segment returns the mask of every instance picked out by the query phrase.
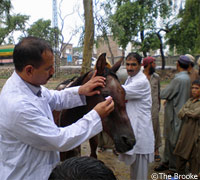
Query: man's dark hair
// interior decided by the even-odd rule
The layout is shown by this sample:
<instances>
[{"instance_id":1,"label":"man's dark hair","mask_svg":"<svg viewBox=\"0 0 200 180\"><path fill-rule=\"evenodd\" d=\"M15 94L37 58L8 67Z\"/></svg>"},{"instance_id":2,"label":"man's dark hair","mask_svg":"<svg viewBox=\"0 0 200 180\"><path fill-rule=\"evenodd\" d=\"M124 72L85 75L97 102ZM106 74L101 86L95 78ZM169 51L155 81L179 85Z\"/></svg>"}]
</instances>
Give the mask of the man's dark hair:
<instances>
[{"instance_id":1,"label":"man's dark hair","mask_svg":"<svg viewBox=\"0 0 200 180\"><path fill-rule=\"evenodd\" d=\"M200 86L200 79L197 79L193 81L192 84L192 85L196 85Z\"/></svg>"},{"instance_id":2,"label":"man's dark hair","mask_svg":"<svg viewBox=\"0 0 200 180\"><path fill-rule=\"evenodd\" d=\"M82 156L84 157L73 157L66 160L56 167L52 172L49 178L49 180L95 180L116 180L116 178L111 169L110 169L101 161L97 159L90 157Z\"/></svg>"},{"instance_id":3,"label":"man's dark hair","mask_svg":"<svg viewBox=\"0 0 200 180\"><path fill-rule=\"evenodd\" d=\"M127 55L126 60L128 60L130 58L135 58L137 60L138 64L141 64L142 58L139 54L135 52L132 52Z\"/></svg>"},{"instance_id":4,"label":"man's dark hair","mask_svg":"<svg viewBox=\"0 0 200 180\"><path fill-rule=\"evenodd\" d=\"M24 38L15 46L13 54L13 60L15 67L16 70L20 72L22 71L24 67L28 65L32 65L34 68L38 68L43 62L42 55L43 52L47 50L52 52L53 54L53 51L51 47L48 42L42 39L35 37L30 37L32 36Z\"/></svg>"},{"instance_id":5,"label":"man's dark hair","mask_svg":"<svg viewBox=\"0 0 200 180\"><path fill-rule=\"evenodd\" d=\"M186 71L189 67L189 64L185 64L179 61L178 62L181 68L185 69Z\"/></svg>"}]
</instances>

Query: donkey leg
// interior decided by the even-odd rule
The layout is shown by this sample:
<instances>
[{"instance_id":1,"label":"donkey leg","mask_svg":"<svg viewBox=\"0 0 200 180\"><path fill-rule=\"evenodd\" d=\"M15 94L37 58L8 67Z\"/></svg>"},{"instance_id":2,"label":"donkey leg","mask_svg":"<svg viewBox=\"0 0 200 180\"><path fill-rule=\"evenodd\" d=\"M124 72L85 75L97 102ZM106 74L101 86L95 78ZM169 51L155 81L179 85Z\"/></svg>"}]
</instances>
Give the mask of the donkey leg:
<instances>
[{"instance_id":1,"label":"donkey leg","mask_svg":"<svg viewBox=\"0 0 200 180\"><path fill-rule=\"evenodd\" d=\"M90 147L91 151L90 157L93 157L97 159L97 155L96 152L98 144L98 136L97 135L95 136L90 139L89 140Z\"/></svg>"}]
</instances>

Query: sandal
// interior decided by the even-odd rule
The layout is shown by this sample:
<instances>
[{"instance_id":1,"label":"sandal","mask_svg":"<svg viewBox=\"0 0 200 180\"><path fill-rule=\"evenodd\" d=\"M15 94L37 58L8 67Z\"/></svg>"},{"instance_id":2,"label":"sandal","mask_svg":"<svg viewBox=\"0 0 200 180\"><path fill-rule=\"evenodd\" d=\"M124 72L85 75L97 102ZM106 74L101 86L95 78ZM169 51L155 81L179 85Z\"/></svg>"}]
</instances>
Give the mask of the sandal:
<instances>
[{"instance_id":1,"label":"sandal","mask_svg":"<svg viewBox=\"0 0 200 180\"><path fill-rule=\"evenodd\" d=\"M113 154L117 156L120 154L115 150L117 149L113 148Z\"/></svg>"},{"instance_id":2,"label":"sandal","mask_svg":"<svg viewBox=\"0 0 200 180\"><path fill-rule=\"evenodd\" d=\"M155 155L154 158L155 158L155 162L160 162L161 160L161 159L160 155Z\"/></svg>"}]
</instances>

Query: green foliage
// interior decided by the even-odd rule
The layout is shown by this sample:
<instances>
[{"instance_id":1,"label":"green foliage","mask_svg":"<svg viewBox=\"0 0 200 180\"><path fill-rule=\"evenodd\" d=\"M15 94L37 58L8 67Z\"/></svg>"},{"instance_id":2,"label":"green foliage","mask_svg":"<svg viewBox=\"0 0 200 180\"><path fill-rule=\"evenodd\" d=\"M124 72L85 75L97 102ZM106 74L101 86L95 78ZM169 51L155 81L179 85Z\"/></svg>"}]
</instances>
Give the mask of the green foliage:
<instances>
[{"instance_id":1,"label":"green foliage","mask_svg":"<svg viewBox=\"0 0 200 180\"><path fill-rule=\"evenodd\" d=\"M17 31L24 31L25 29L26 22L28 21L29 17L29 16L17 14L18 15L8 15L6 19L3 21L1 21L0 26L1 24L0 31L0 44L1 44L6 40L4 39L9 38L9 36L12 32Z\"/></svg>"},{"instance_id":2,"label":"green foliage","mask_svg":"<svg viewBox=\"0 0 200 180\"><path fill-rule=\"evenodd\" d=\"M19 31L23 31L25 30L26 22L28 21L29 17L29 16L17 14L18 15L9 16L9 18L7 22L8 29L10 29L10 31L14 31L12 30Z\"/></svg>"},{"instance_id":3,"label":"green foliage","mask_svg":"<svg viewBox=\"0 0 200 180\"><path fill-rule=\"evenodd\" d=\"M12 39L12 33L15 31L24 31L25 29L25 25L29 18L29 16L18 14L11 15L10 12L12 7L11 2L10 0L1 0L0 7L0 44L1 44L5 43L5 41L7 38L10 42Z\"/></svg>"},{"instance_id":4,"label":"green foliage","mask_svg":"<svg viewBox=\"0 0 200 180\"><path fill-rule=\"evenodd\" d=\"M170 49L176 48L177 52L181 54L188 53L194 54L199 54L200 52L200 1L198 0L186 0L185 9L184 9L178 14L179 21L171 27L170 32L167 36L168 40L168 44L170 45Z\"/></svg>"},{"instance_id":5,"label":"green foliage","mask_svg":"<svg viewBox=\"0 0 200 180\"><path fill-rule=\"evenodd\" d=\"M9 14L11 7L11 1L9 0L1 0L0 3L0 16L2 19L2 17L6 15L4 14Z\"/></svg>"},{"instance_id":6,"label":"green foliage","mask_svg":"<svg viewBox=\"0 0 200 180\"><path fill-rule=\"evenodd\" d=\"M152 32L148 32L145 34L145 38L142 44L141 45L141 51L149 52L151 50L156 50L160 48L160 44L159 39L158 39L156 34L154 33L156 32L150 31Z\"/></svg>"},{"instance_id":7,"label":"green foliage","mask_svg":"<svg viewBox=\"0 0 200 180\"><path fill-rule=\"evenodd\" d=\"M41 38L46 40L50 42L50 43L54 48L55 42L56 44L55 40L55 36L56 34L58 38L59 37L60 31L59 32L58 28L52 28L51 26L51 22L52 21L48 20L39 19L39 20L33 23L30 27L30 28L27 29L27 35L29 36L33 36Z\"/></svg>"},{"instance_id":8,"label":"green foliage","mask_svg":"<svg viewBox=\"0 0 200 180\"><path fill-rule=\"evenodd\" d=\"M130 41L135 45L139 45L141 47L140 50L147 53L150 49L154 49L155 47L159 48L158 43L158 39L156 35L149 35L152 34L156 34L158 30L156 27L156 22L159 16L163 18L163 19L167 18L171 10L171 5L172 1L170 0L119 0L115 0L116 10L114 14L110 16L112 32L114 36L118 41L119 45L125 48ZM155 40L151 38L156 38Z\"/></svg>"}]
</instances>

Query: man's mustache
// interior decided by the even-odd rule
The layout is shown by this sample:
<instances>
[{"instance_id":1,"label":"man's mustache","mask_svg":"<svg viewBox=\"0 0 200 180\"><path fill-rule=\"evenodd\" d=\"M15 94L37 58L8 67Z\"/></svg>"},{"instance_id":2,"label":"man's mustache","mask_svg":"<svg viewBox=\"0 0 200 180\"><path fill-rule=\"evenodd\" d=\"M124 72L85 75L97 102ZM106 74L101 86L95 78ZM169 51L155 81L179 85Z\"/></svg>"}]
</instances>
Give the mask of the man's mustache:
<instances>
[{"instance_id":1,"label":"man's mustache","mask_svg":"<svg viewBox=\"0 0 200 180\"><path fill-rule=\"evenodd\" d=\"M134 72L134 70L126 70L129 72Z\"/></svg>"}]
</instances>

